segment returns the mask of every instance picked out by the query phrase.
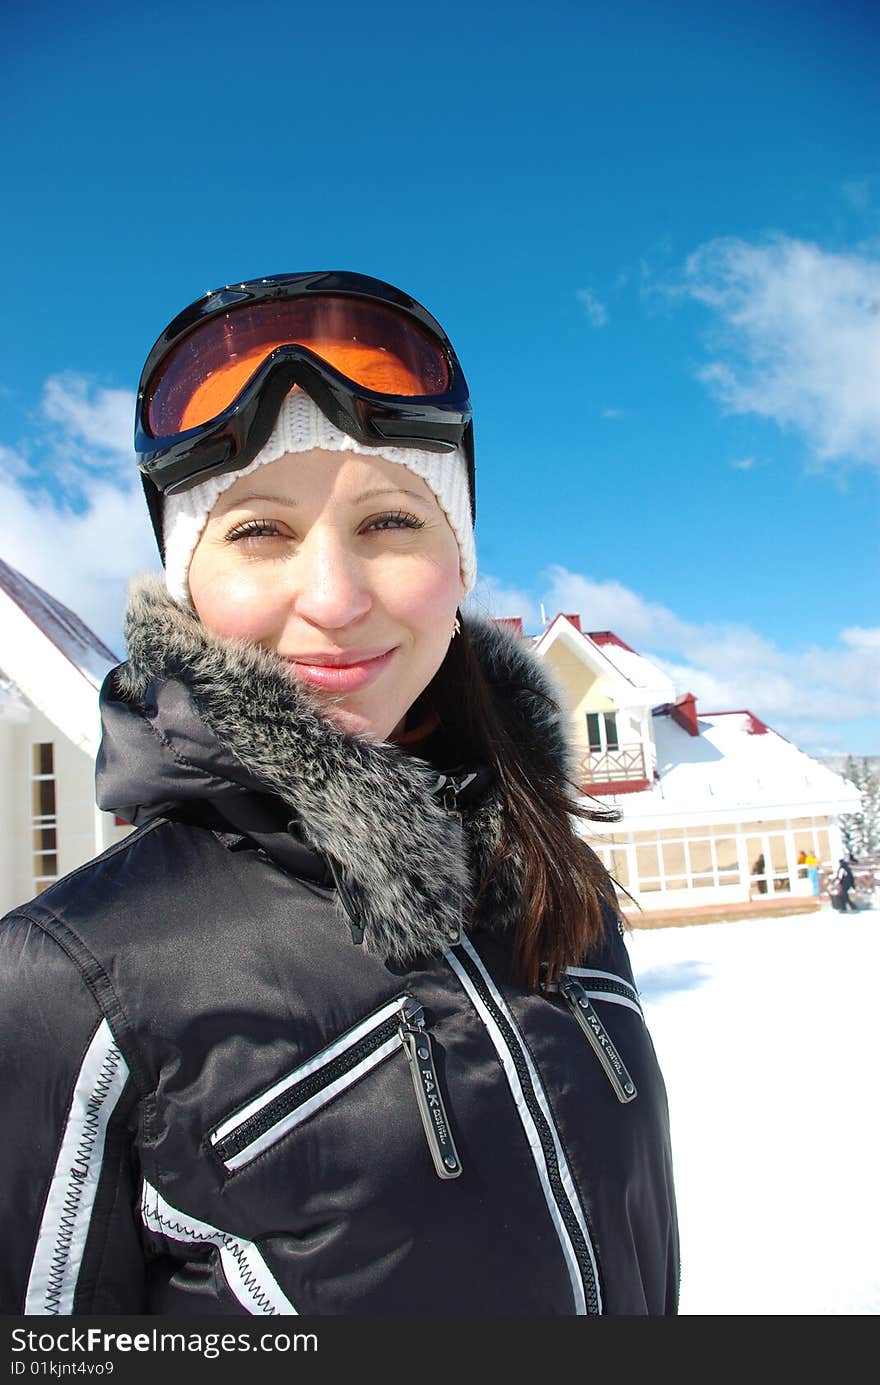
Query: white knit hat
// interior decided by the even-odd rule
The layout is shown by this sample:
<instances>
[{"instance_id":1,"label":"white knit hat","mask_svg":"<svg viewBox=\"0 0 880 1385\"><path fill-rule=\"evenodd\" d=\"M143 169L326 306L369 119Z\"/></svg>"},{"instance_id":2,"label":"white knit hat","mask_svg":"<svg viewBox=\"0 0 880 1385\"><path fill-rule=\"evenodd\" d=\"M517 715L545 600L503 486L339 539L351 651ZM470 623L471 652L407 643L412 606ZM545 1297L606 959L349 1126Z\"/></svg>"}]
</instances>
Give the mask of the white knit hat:
<instances>
[{"instance_id":1,"label":"white knit hat","mask_svg":"<svg viewBox=\"0 0 880 1385\"><path fill-rule=\"evenodd\" d=\"M188 574L191 559L210 514L220 496L238 480L285 455L319 449L335 452L350 451L370 456L374 455L404 466L427 483L447 517L459 547L461 568L468 593L476 582L476 554L465 456L461 448L445 453L391 446L367 447L334 426L301 388L294 387L284 400L271 436L256 458L240 470L217 475L185 491L165 497L163 515L166 587L171 596L182 603L189 603Z\"/></svg>"}]
</instances>

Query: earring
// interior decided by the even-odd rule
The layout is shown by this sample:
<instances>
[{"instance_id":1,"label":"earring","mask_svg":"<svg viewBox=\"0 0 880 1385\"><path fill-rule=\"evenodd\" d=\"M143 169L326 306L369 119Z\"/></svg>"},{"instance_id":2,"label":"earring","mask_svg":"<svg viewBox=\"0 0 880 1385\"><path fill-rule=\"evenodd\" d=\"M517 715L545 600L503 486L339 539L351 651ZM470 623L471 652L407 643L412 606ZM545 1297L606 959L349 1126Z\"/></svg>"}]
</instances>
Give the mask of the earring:
<instances>
[{"instance_id":1,"label":"earring","mask_svg":"<svg viewBox=\"0 0 880 1385\"><path fill-rule=\"evenodd\" d=\"M460 621L458 617L456 617L453 629L453 638L461 632L461 625Z\"/></svg>"}]
</instances>

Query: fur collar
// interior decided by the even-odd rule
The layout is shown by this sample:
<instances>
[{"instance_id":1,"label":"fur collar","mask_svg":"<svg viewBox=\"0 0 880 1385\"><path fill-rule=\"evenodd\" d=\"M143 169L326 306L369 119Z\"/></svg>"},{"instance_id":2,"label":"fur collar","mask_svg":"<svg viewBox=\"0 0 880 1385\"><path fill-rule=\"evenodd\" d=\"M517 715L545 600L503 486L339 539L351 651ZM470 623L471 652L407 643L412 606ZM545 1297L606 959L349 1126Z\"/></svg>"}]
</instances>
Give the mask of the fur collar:
<instances>
[{"instance_id":1,"label":"fur collar","mask_svg":"<svg viewBox=\"0 0 880 1385\"><path fill-rule=\"evenodd\" d=\"M468 917L477 882L483 879L499 838L502 821L501 796L493 783L474 801L462 803L461 816L447 812L439 798L437 769L391 743L347 735L320 715L274 653L237 641L222 640L207 634L193 614L169 597L160 579L148 576L132 583L126 617L127 662L113 674L115 694L137 708L141 727L145 718L179 761L167 729L156 724L155 709L163 688L185 689L186 701L215 742L208 767L216 784L218 747L226 780L277 796L292 810L304 840L327 859L337 877L339 906L362 927L365 950L400 964L419 954L443 951ZM467 630L504 720L523 719L567 774L573 762L559 692L541 661L518 639L493 622L467 616ZM520 870L512 859L499 868L481 899L476 922L498 932L516 927ZM193 737L187 737L187 766L193 765Z\"/></svg>"}]
</instances>

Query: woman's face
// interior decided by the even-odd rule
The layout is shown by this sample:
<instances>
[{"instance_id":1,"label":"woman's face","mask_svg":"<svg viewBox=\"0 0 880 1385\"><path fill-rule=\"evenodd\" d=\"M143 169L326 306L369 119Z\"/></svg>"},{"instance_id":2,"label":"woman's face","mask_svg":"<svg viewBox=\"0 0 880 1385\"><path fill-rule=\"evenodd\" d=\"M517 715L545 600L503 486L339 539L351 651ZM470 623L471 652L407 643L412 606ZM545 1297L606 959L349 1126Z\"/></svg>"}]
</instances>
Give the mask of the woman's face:
<instances>
[{"instance_id":1,"label":"woman's face","mask_svg":"<svg viewBox=\"0 0 880 1385\"><path fill-rule=\"evenodd\" d=\"M348 734L363 734L381 742L402 729L406 712L437 672L450 642L457 608L465 593L456 538L429 486L403 466L357 453L316 451L287 455L239 480L218 499L193 555L188 577L191 599L203 627L216 635L246 640L281 655L323 712Z\"/></svg>"}]
</instances>

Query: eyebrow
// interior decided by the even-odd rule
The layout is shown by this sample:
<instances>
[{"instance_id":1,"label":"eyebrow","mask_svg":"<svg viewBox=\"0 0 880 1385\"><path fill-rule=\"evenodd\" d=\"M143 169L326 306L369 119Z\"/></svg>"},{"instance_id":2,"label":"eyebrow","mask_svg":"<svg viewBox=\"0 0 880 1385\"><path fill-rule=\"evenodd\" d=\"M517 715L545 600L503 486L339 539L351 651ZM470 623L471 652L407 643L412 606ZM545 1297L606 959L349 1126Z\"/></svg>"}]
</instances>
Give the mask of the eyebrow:
<instances>
[{"instance_id":1,"label":"eyebrow","mask_svg":"<svg viewBox=\"0 0 880 1385\"><path fill-rule=\"evenodd\" d=\"M366 500L380 496L397 494L406 495L424 502L427 498L422 493L406 488L387 487L389 488L375 488L367 490L354 497L352 503L359 504ZM298 508L299 502L294 498L264 493L249 493L233 500L230 509L235 506L253 501L262 501L281 505L290 508Z\"/></svg>"},{"instance_id":2,"label":"eyebrow","mask_svg":"<svg viewBox=\"0 0 880 1385\"><path fill-rule=\"evenodd\" d=\"M386 488L374 488L361 493L355 498L353 503L360 503L365 500L383 495L396 494L404 494L417 499L424 500L428 498L423 495L425 494L406 488L384 487Z\"/></svg>"}]
</instances>

